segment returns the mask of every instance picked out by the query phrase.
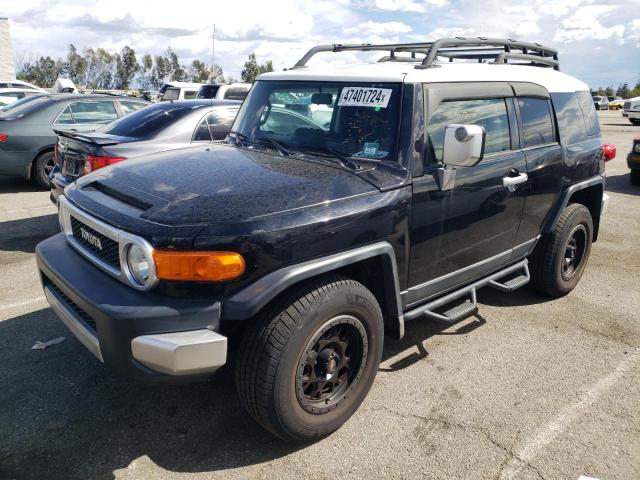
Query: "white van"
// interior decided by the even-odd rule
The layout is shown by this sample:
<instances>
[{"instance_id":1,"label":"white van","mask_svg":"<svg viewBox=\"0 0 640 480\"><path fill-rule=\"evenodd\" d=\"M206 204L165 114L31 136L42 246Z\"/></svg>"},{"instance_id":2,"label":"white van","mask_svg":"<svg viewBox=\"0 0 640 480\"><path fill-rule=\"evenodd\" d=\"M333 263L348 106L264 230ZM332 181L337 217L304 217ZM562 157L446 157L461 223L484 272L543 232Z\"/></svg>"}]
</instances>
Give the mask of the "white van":
<instances>
[{"instance_id":1,"label":"white van","mask_svg":"<svg viewBox=\"0 0 640 480\"><path fill-rule=\"evenodd\" d=\"M167 82L159 89L158 101L168 101L175 100L192 99L196 98L198 91L203 84L202 83L180 82Z\"/></svg>"}]
</instances>

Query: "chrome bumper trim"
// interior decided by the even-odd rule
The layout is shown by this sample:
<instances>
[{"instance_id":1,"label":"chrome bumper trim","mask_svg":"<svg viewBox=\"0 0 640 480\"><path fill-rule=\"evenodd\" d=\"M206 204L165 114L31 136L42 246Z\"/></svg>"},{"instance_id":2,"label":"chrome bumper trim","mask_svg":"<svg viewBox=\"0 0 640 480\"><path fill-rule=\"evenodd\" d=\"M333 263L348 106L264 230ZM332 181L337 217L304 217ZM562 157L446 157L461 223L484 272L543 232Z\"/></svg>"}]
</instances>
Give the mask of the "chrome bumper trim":
<instances>
[{"instance_id":1,"label":"chrome bumper trim","mask_svg":"<svg viewBox=\"0 0 640 480\"><path fill-rule=\"evenodd\" d=\"M104 363L98 339L96 336L77 316L56 293L45 285L44 290L45 297L53 310L61 320L83 345L99 360Z\"/></svg>"},{"instance_id":2,"label":"chrome bumper trim","mask_svg":"<svg viewBox=\"0 0 640 480\"><path fill-rule=\"evenodd\" d=\"M161 334L138 336L131 341L131 350L134 359L155 371L175 376L208 373L212 373L226 363L227 347L227 338L217 333L207 329Z\"/></svg>"}]
</instances>

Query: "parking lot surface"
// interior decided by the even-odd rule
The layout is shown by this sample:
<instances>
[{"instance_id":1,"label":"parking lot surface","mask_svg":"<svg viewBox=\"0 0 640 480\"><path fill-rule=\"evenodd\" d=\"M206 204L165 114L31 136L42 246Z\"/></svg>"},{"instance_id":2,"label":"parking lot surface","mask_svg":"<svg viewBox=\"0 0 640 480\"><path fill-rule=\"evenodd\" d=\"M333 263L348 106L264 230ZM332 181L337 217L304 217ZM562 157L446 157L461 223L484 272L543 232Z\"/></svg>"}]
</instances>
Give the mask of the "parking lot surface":
<instances>
[{"instance_id":1,"label":"parking lot surface","mask_svg":"<svg viewBox=\"0 0 640 480\"><path fill-rule=\"evenodd\" d=\"M604 140L616 144L619 156L607 165L607 190L612 199L585 273L576 290L562 299L548 300L526 287L508 296L486 288L479 292L480 315L447 329L424 320L412 321L402 342L387 341L380 370L370 394L351 420L334 435L307 448L280 443L264 432L241 410L229 375L222 374L207 383L175 387L142 385L117 377L95 359L64 327L45 303L36 274L34 250L37 243L58 231L56 212L45 193L17 178L0 177L0 400L0 478L124 479L225 478L331 479L372 478L577 479L581 475L607 480L640 478L640 259L640 187L631 187L625 157L640 130L623 119L620 112L599 112ZM62 336L67 340L44 350L31 350L36 341L47 341Z\"/></svg>"}]
</instances>

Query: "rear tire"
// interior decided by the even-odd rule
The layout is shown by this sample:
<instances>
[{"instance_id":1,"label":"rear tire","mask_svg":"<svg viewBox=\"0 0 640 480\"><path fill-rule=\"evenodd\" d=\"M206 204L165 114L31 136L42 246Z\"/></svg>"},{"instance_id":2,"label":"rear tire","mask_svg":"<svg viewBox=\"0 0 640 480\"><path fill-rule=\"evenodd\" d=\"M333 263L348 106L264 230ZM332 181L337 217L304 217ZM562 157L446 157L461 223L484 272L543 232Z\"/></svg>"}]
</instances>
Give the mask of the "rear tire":
<instances>
[{"instance_id":1,"label":"rear tire","mask_svg":"<svg viewBox=\"0 0 640 480\"><path fill-rule=\"evenodd\" d=\"M630 121L633 125L638 126L640 125L640 119L630 119Z\"/></svg>"},{"instance_id":2,"label":"rear tire","mask_svg":"<svg viewBox=\"0 0 640 480\"><path fill-rule=\"evenodd\" d=\"M32 178L38 185L44 189L50 189L49 174L53 168L54 164L54 151L46 152L41 154L34 160L33 167L33 173Z\"/></svg>"},{"instance_id":3,"label":"rear tire","mask_svg":"<svg viewBox=\"0 0 640 480\"><path fill-rule=\"evenodd\" d=\"M531 283L536 290L545 295L552 297L561 297L572 291L580 280L590 253L593 235L593 222L590 212L583 204L571 204L563 210L552 232L544 235L535 249L530 259Z\"/></svg>"},{"instance_id":4,"label":"rear tire","mask_svg":"<svg viewBox=\"0 0 640 480\"><path fill-rule=\"evenodd\" d=\"M236 385L241 404L261 426L279 438L296 443L304 443L318 440L332 433L348 420L365 398L375 378L382 353L383 339L383 316L374 295L360 283L337 275L319 278L294 288L256 317L248 326L240 346L236 368Z\"/></svg>"},{"instance_id":5,"label":"rear tire","mask_svg":"<svg viewBox=\"0 0 640 480\"><path fill-rule=\"evenodd\" d=\"M635 186L640 186L640 170L630 170L630 183Z\"/></svg>"}]
</instances>

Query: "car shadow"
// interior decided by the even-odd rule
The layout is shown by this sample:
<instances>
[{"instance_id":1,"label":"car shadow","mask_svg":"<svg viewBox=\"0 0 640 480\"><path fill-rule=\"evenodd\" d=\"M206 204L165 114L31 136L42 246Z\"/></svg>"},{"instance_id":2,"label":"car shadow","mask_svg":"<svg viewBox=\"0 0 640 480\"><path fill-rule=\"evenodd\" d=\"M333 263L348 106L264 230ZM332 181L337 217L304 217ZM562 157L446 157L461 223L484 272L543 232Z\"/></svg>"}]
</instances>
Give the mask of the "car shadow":
<instances>
[{"instance_id":1,"label":"car shadow","mask_svg":"<svg viewBox=\"0 0 640 480\"><path fill-rule=\"evenodd\" d=\"M632 195L640 195L640 186L635 186L630 183L630 170L626 169L626 172L622 173L622 172L615 175L608 175L605 184L605 191Z\"/></svg>"},{"instance_id":2,"label":"car shadow","mask_svg":"<svg viewBox=\"0 0 640 480\"><path fill-rule=\"evenodd\" d=\"M49 214L39 216L6 221L0 221L0 251L20 251L29 253L33 253L37 244L41 241L61 231L60 230L57 214Z\"/></svg>"},{"instance_id":3,"label":"car shadow","mask_svg":"<svg viewBox=\"0 0 640 480\"><path fill-rule=\"evenodd\" d=\"M0 176L0 194L7 193L33 192L37 192L46 191L46 190L34 183L27 180L22 177L16 177Z\"/></svg>"}]
</instances>

